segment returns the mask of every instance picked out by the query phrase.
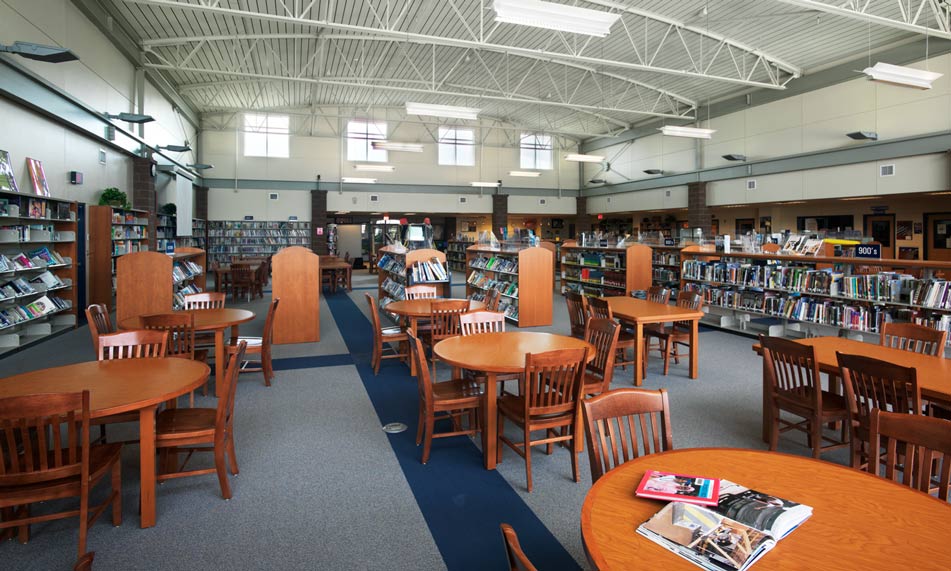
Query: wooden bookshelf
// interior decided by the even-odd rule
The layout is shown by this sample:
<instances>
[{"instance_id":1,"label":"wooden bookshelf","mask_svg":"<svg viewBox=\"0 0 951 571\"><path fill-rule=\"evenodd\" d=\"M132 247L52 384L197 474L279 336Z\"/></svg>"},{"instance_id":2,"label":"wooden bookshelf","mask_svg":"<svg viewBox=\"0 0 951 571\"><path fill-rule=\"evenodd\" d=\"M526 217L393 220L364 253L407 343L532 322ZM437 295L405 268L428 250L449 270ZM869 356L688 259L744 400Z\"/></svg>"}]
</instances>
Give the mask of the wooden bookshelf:
<instances>
[{"instance_id":1,"label":"wooden bookshelf","mask_svg":"<svg viewBox=\"0 0 951 571\"><path fill-rule=\"evenodd\" d=\"M76 327L80 301L77 293L79 261L77 257L78 207L76 202L21 193L0 192L0 271L0 356ZM36 303L45 296L53 303L53 310L45 313ZM48 285L43 279L51 279L56 285Z\"/></svg>"},{"instance_id":2,"label":"wooden bookshelf","mask_svg":"<svg viewBox=\"0 0 951 571\"><path fill-rule=\"evenodd\" d=\"M475 245L467 248L467 277L466 296L478 300L484 299L486 292L494 288L500 290L500 310L505 312L506 318L514 322L520 327L544 326L552 324L553 277L554 257L550 250L540 247L494 249L487 246ZM484 265L493 267L479 267Z\"/></svg>"},{"instance_id":3,"label":"wooden bookshelf","mask_svg":"<svg viewBox=\"0 0 951 571\"><path fill-rule=\"evenodd\" d=\"M198 248L203 250L207 250L207 221L200 219L192 219L192 236L185 236L177 238L177 244L181 246L188 247Z\"/></svg>"},{"instance_id":4,"label":"wooden bookshelf","mask_svg":"<svg viewBox=\"0 0 951 571\"><path fill-rule=\"evenodd\" d=\"M272 298L279 298L280 302L275 315L273 338L274 343L281 344L316 342L320 340L320 309L321 275L319 263L319 256L306 247L292 246L281 250L272 259Z\"/></svg>"},{"instance_id":5,"label":"wooden bookshelf","mask_svg":"<svg viewBox=\"0 0 951 571\"><path fill-rule=\"evenodd\" d=\"M451 276L447 268L447 279L436 281L412 281L411 268L416 264L429 262L435 257L446 269L446 254L435 249L423 249L404 251L399 251L393 246L385 246L377 249L377 258L374 264L378 270L378 297L382 308L392 301L404 300L405 296L402 292L406 286L418 284L431 284L437 286L437 296L442 297L451 297ZM396 260L403 268L389 269L380 266L387 259Z\"/></svg>"},{"instance_id":6,"label":"wooden bookshelf","mask_svg":"<svg viewBox=\"0 0 951 571\"><path fill-rule=\"evenodd\" d=\"M561 270L562 292L575 291L594 297L616 296L621 295L630 296L632 291L647 290L652 284L652 248L642 244L632 244L624 247L591 247L572 245L563 245L561 249ZM584 277L587 269L588 276Z\"/></svg>"},{"instance_id":7,"label":"wooden bookshelf","mask_svg":"<svg viewBox=\"0 0 951 571\"><path fill-rule=\"evenodd\" d=\"M120 256L117 261L116 323L132 317L158 313L167 313L180 308L184 305L184 294L204 291L206 286L205 266L206 258L204 250L189 248L181 248L172 255L155 252L138 252ZM184 272L184 277L175 275L174 269L184 270L190 264L197 266L196 270Z\"/></svg>"},{"instance_id":8,"label":"wooden bookshelf","mask_svg":"<svg viewBox=\"0 0 951 571\"><path fill-rule=\"evenodd\" d=\"M177 234L177 215L172 215L158 214L155 218L155 243L156 241L155 251L164 254L170 241L173 246L173 250L176 244Z\"/></svg>"},{"instance_id":9,"label":"wooden bookshelf","mask_svg":"<svg viewBox=\"0 0 951 571\"><path fill-rule=\"evenodd\" d=\"M209 262L229 263L233 256L250 257L265 257L275 254L283 248L296 245L311 248L311 223L304 221L207 221L207 235Z\"/></svg>"},{"instance_id":10,"label":"wooden bookshelf","mask_svg":"<svg viewBox=\"0 0 951 571\"><path fill-rule=\"evenodd\" d=\"M88 277L89 283L88 300L90 304L99 303L111 308L115 308L114 299L116 288L116 259L124 254L149 251L154 222L151 213L145 210L115 208L108 206L87 206L87 230L89 237L89 260Z\"/></svg>"},{"instance_id":11,"label":"wooden bookshelf","mask_svg":"<svg viewBox=\"0 0 951 571\"><path fill-rule=\"evenodd\" d=\"M455 271L466 272L466 249L473 244L473 242L457 240L449 240L447 243L446 256L449 269Z\"/></svg>"}]
</instances>

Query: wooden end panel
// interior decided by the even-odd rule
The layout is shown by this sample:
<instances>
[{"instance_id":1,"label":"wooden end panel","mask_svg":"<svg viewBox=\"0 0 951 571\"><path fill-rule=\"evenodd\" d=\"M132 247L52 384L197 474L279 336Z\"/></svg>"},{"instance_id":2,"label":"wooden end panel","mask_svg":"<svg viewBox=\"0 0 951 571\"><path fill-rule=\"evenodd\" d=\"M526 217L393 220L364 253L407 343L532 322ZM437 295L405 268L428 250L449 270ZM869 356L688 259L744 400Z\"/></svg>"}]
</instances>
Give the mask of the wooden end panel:
<instances>
[{"instance_id":1,"label":"wooden end panel","mask_svg":"<svg viewBox=\"0 0 951 571\"><path fill-rule=\"evenodd\" d=\"M301 246L291 246L280 250L272 259L272 297L281 299L274 318L273 342L277 344L316 342L320 341L320 307L321 277L319 256L309 249Z\"/></svg>"},{"instance_id":2,"label":"wooden end panel","mask_svg":"<svg viewBox=\"0 0 951 571\"><path fill-rule=\"evenodd\" d=\"M173 287L172 260L167 254L150 251L132 253L121 256L117 259L116 318L118 323L130 318L151 314L172 312L173 306Z\"/></svg>"},{"instance_id":3,"label":"wooden end panel","mask_svg":"<svg viewBox=\"0 0 951 571\"><path fill-rule=\"evenodd\" d=\"M519 262L519 318L518 323L519 327L547 326L552 324L554 254L550 251L540 247L522 249L518 254Z\"/></svg>"}]
</instances>

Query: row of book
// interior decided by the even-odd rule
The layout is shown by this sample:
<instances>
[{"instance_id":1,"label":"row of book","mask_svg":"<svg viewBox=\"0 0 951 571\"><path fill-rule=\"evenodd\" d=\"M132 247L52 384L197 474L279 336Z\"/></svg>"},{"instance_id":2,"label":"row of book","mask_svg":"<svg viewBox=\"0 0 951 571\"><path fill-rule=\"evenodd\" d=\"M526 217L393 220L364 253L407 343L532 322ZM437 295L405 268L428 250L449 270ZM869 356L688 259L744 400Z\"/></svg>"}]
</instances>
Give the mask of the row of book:
<instances>
[{"instance_id":1,"label":"row of book","mask_svg":"<svg viewBox=\"0 0 951 571\"><path fill-rule=\"evenodd\" d=\"M177 284L202 274L203 272L203 268L192 260L182 260L184 261L174 263L172 271L173 275L173 282Z\"/></svg>"},{"instance_id":2,"label":"row of book","mask_svg":"<svg viewBox=\"0 0 951 571\"><path fill-rule=\"evenodd\" d=\"M45 246L29 252L7 255L0 253L0 273L14 272L19 271L41 269L51 266L59 266L66 265L72 261L64 257L54 250Z\"/></svg>"},{"instance_id":3,"label":"row of book","mask_svg":"<svg viewBox=\"0 0 951 571\"><path fill-rule=\"evenodd\" d=\"M118 211L114 210L112 214L112 224L125 225L133 225L146 226L150 223L147 217L137 217L135 213Z\"/></svg>"},{"instance_id":4,"label":"row of book","mask_svg":"<svg viewBox=\"0 0 951 571\"><path fill-rule=\"evenodd\" d=\"M515 281L511 281L503 279L496 279L487 275L477 271L473 271L470 275L467 281L473 287L484 290L497 290L502 294L514 298L518 298L518 283Z\"/></svg>"},{"instance_id":5,"label":"row of book","mask_svg":"<svg viewBox=\"0 0 951 571\"><path fill-rule=\"evenodd\" d=\"M72 284L65 282L48 270L28 280L24 278L16 278L0 285L0 302L9 301L18 297L23 297L40 293L53 289L65 287Z\"/></svg>"},{"instance_id":6,"label":"row of book","mask_svg":"<svg viewBox=\"0 0 951 571\"><path fill-rule=\"evenodd\" d=\"M273 221L214 221L209 224L209 232L224 230L276 230L306 228L310 227L310 222L292 221L283 222Z\"/></svg>"},{"instance_id":7,"label":"row of book","mask_svg":"<svg viewBox=\"0 0 951 571\"><path fill-rule=\"evenodd\" d=\"M948 332L948 338L947 345L951 345L951 315L946 314L939 316L913 316L913 322L919 325L922 325L943 331Z\"/></svg>"},{"instance_id":8,"label":"row of book","mask_svg":"<svg viewBox=\"0 0 951 571\"><path fill-rule=\"evenodd\" d=\"M601 297L604 292L602 288L580 282L562 281L562 293L573 292L592 297Z\"/></svg>"},{"instance_id":9,"label":"row of book","mask_svg":"<svg viewBox=\"0 0 951 571\"><path fill-rule=\"evenodd\" d=\"M199 293L203 290L194 283L189 283L174 292L173 299L173 309L178 310L183 309L185 305L185 296L190 294Z\"/></svg>"},{"instance_id":10,"label":"row of book","mask_svg":"<svg viewBox=\"0 0 951 571\"><path fill-rule=\"evenodd\" d=\"M285 231L277 229L269 230L247 230L242 229L238 230L225 231L219 230L209 230L209 237L229 237L233 238L242 237L256 238L273 237L281 238L287 235Z\"/></svg>"},{"instance_id":11,"label":"row of book","mask_svg":"<svg viewBox=\"0 0 951 571\"><path fill-rule=\"evenodd\" d=\"M513 258L493 256L491 257L480 256L479 258L474 258L470 263L470 267L477 269L483 269L499 272L518 273L518 262L517 258Z\"/></svg>"},{"instance_id":12,"label":"row of book","mask_svg":"<svg viewBox=\"0 0 951 571\"><path fill-rule=\"evenodd\" d=\"M561 260L563 264L572 264L596 267L620 269L624 267L624 256L619 254L583 252L577 253L570 253L563 255Z\"/></svg>"},{"instance_id":13,"label":"row of book","mask_svg":"<svg viewBox=\"0 0 951 571\"><path fill-rule=\"evenodd\" d=\"M679 272L676 271L669 268L654 268L652 271L652 279L656 282L666 283L679 281Z\"/></svg>"},{"instance_id":14,"label":"row of book","mask_svg":"<svg viewBox=\"0 0 951 571\"><path fill-rule=\"evenodd\" d=\"M112 240L133 239L143 239L148 238L148 228L144 226L112 226L111 234Z\"/></svg>"},{"instance_id":15,"label":"row of book","mask_svg":"<svg viewBox=\"0 0 951 571\"><path fill-rule=\"evenodd\" d=\"M680 265L680 254L660 251L654 251L652 257L652 264L657 265Z\"/></svg>"},{"instance_id":16,"label":"row of book","mask_svg":"<svg viewBox=\"0 0 951 571\"><path fill-rule=\"evenodd\" d=\"M585 268L578 268L566 267L562 271L562 278L568 280L575 280L593 284L597 284L621 289L625 289L625 275L619 272Z\"/></svg>"},{"instance_id":17,"label":"row of book","mask_svg":"<svg viewBox=\"0 0 951 571\"><path fill-rule=\"evenodd\" d=\"M14 306L0 310L0 329L6 329L25 322L41 318L50 314L71 308L71 303L67 300L54 296L44 296L32 302L19 306Z\"/></svg>"},{"instance_id":18,"label":"row of book","mask_svg":"<svg viewBox=\"0 0 951 571\"><path fill-rule=\"evenodd\" d=\"M388 277L387 277L380 286L380 288L393 298L397 300L401 300L405 299L405 286L402 284Z\"/></svg>"},{"instance_id":19,"label":"row of book","mask_svg":"<svg viewBox=\"0 0 951 571\"><path fill-rule=\"evenodd\" d=\"M0 198L0 217L49 220L58 221L73 221L73 216L70 209L70 204L66 202L51 202L46 200L23 197L18 204L7 198Z\"/></svg>"},{"instance_id":20,"label":"row of book","mask_svg":"<svg viewBox=\"0 0 951 571\"><path fill-rule=\"evenodd\" d=\"M141 251L148 251L149 249L147 242L142 241L135 239L137 240L125 240L113 241L112 254L114 256L118 256Z\"/></svg>"},{"instance_id":21,"label":"row of book","mask_svg":"<svg viewBox=\"0 0 951 571\"><path fill-rule=\"evenodd\" d=\"M377 263L378 267L383 270L394 274L403 275L405 272L405 265L404 258L393 256L389 254L384 254Z\"/></svg>"},{"instance_id":22,"label":"row of book","mask_svg":"<svg viewBox=\"0 0 951 571\"><path fill-rule=\"evenodd\" d=\"M439 260L435 257L428 261L421 261L414 264L410 269L410 275L411 283L444 282L448 280L448 274L447 270Z\"/></svg>"}]
</instances>

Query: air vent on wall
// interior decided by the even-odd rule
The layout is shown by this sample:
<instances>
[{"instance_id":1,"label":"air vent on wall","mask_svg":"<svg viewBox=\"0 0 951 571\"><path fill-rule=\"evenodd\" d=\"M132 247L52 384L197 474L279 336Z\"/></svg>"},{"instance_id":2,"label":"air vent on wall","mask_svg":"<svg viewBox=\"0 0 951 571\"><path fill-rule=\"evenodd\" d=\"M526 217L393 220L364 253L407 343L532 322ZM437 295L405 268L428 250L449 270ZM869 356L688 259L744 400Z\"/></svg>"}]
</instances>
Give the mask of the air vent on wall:
<instances>
[{"instance_id":1,"label":"air vent on wall","mask_svg":"<svg viewBox=\"0 0 951 571\"><path fill-rule=\"evenodd\" d=\"M279 200L279 193L269 193L269 199L272 200Z\"/></svg>"},{"instance_id":2,"label":"air vent on wall","mask_svg":"<svg viewBox=\"0 0 951 571\"><path fill-rule=\"evenodd\" d=\"M545 205L547 204L547 200L543 198L542 198L540 199L539 200L539 205Z\"/></svg>"},{"instance_id":3,"label":"air vent on wall","mask_svg":"<svg viewBox=\"0 0 951 571\"><path fill-rule=\"evenodd\" d=\"M886 164L884 165L879 165L880 171L880 177L891 176L895 176L895 164Z\"/></svg>"},{"instance_id":4,"label":"air vent on wall","mask_svg":"<svg viewBox=\"0 0 951 571\"><path fill-rule=\"evenodd\" d=\"M664 192L666 197L670 197L671 196L671 192L672 191L668 190Z\"/></svg>"},{"instance_id":5,"label":"air vent on wall","mask_svg":"<svg viewBox=\"0 0 951 571\"><path fill-rule=\"evenodd\" d=\"M748 179L746 182L746 189L749 190L756 190L757 188L757 183L756 179Z\"/></svg>"},{"instance_id":6,"label":"air vent on wall","mask_svg":"<svg viewBox=\"0 0 951 571\"><path fill-rule=\"evenodd\" d=\"M460 196L459 199L459 203L462 204L466 204L467 202L467 197L463 196Z\"/></svg>"},{"instance_id":7,"label":"air vent on wall","mask_svg":"<svg viewBox=\"0 0 951 571\"><path fill-rule=\"evenodd\" d=\"M375 195L371 194L370 196L369 194L369 202L374 203L379 201L379 195Z\"/></svg>"},{"instance_id":8,"label":"air vent on wall","mask_svg":"<svg viewBox=\"0 0 951 571\"><path fill-rule=\"evenodd\" d=\"M611 203L612 199L612 197L608 196L606 199L607 204L608 203Z\"/></svg>"}]
</instances>

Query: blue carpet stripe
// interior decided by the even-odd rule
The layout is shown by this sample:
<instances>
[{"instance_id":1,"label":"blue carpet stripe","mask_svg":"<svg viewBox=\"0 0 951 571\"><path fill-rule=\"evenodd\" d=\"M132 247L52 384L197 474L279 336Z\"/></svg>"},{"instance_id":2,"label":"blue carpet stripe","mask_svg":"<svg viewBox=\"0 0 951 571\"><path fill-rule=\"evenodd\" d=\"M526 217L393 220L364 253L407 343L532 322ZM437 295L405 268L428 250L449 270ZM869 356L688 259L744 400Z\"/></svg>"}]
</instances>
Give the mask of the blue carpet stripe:
<instances>
[{"instance_id":1,"label":"blue carpet stripe","mask_svg":"<svg viewBox=\"0 0 951 571\"><path fill-rule=\"evenodd\" d=\"M382 423L402 422L408 425L408 431L390 436L390 443L449 571L504 569L507 565L499 525L502 521L511 524L518 532L523 548L538 568L569 571L579 569L578 564L529 507L498 472L482 468L482 456L477 446L466 437L435 439L429 465L420 464L421 447L416 446L418 395L415 379L409 376L406 366L397 360L385 360L378 376L374 376L369 357L372 351L371 324L349 296L327 296L326 300L354 361L372 403Z\"/></svg>"}]
</instances>

